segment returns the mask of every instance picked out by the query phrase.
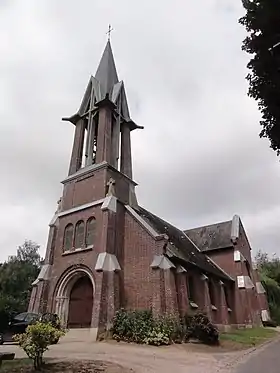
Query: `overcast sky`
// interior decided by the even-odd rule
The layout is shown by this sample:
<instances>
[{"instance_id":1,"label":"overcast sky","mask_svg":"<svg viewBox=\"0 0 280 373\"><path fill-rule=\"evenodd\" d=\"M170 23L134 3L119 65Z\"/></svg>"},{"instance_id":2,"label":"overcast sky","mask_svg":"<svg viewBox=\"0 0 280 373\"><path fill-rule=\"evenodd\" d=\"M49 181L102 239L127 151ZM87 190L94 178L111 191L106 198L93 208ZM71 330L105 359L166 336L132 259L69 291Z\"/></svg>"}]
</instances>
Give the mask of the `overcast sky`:
<instances>
[{"instance_id":1,"label":"overcast sky","mask_svg":"<svg viewBox=\"0 0 280 373\"><path fill-rule=\"evenodd\" d=\"M61 181L67 175L74 128L70 123L61 121L61 117L72 115L79 106L90 75L94 74L106 43L106 33L109 23L113 24L112 45L119 77L124 79L132 118L146 129L133 132L133 164L139 202L146 208L184 229L230 219L235 214L240 215L253 248L280 254L280 197L280 165L275 153L270 150L268 141L257 137L260 131L259 116L256 103L247 97L246 67L249 57L240 50L245 31L237 22L243 11L240 0L144 0L140 1L122 0L58 0L0 0L0 162L1 172L0 195L0 261L15 253L17 247L27 238L39 243L44 254L49 222L57 206L56 202L62 193Z\"/></svg>"}]
</instances>

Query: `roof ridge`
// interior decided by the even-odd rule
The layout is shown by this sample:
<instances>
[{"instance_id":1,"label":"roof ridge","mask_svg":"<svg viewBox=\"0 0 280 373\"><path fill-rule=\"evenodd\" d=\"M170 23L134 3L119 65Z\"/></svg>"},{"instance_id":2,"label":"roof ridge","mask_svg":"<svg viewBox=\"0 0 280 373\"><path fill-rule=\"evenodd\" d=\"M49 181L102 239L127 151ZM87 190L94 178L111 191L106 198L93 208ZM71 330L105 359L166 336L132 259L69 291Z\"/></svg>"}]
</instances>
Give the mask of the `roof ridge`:
<instances>
[{"instance_id":1,"label":"roof ridge","mask_svg":"<svg viewBox=\"0 0 280 373\"><path fill-rule=\"evenodd\" d=\"M211 224L205 225L203 225L196 227L184 230L184 232L187 232L193 230L204 228L206 228L219 225L227 223L231 223L232 221L232 219L224 221L223 221Z\"/></svg>"}]
</instances>

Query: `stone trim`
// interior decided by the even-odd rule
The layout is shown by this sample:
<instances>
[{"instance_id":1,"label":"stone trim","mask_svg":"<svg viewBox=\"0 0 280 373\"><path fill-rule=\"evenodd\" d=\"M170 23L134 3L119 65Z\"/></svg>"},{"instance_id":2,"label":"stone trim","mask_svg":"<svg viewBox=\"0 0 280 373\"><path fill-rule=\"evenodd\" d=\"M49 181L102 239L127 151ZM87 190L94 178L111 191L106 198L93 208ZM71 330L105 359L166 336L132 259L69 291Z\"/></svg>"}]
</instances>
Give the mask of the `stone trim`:
<instances>
[{"instance_id":1,"label":"stone trim","mask_svg":"<svg viewBox=\"0 0 280 373\"><path fill-rule=\"evenodd\" d=\"M268 310L264 309L265 310L261 310L261 317L262 321L269 321L270 319Z\"/></svg>"},{"instance_id":2,"label":"stone trim","mask_svg":"<svg viewBox=\"0 0 280 373\"><path fill-rule=\"evenodd\" d=\"M77 279L85 274L89 277L92 283L93 289L93 294L95 294L95 290L96 288L94 279L92 274L90 270L86 268L76 266L64 274L61 280L55 293L55 301L56 303L55 308L55 312L58 316L63 326L66 326L68 318L70 294L73 284Z\"/></svg>"},{"instance_id":3,"label":"stone trim","mask_svg":"<svg viewBox=\"0 0 280 373\"><path fill-rule=\"evenodd\" d=\"M232 219L231 236L231 240L234 245L236 244L238 239L239 239L239 235L240 217L238 215L234 215L233 219Z\"/></svg>"},{"instance_id":4,"label":"stone trim","mask_svg":"<svg viewBox=\"0 0 280 373\"><path fill-rule=\"evenodd\" d=\"M154 255L153 261L152 262L150 266L154 269L164 269L164 270L172 268L176 268L175 266L166 256L162 255Z\"/></svg>"},{"instance_id":5,"label":"stone trim","mask_svg":"<svg viewBox=\"0 0 280 373\"><path fill-rule=\"evenodd\" d=\"M88 166L82 168L75 172L75 173L68 176L60 183L65 184L68 182L91 173L98 170L106 167L116 172L124 177L129 181L135 186L138 184L129 177L118 170L107 162L105 161L100 162L102 163L95 164Z\"/></svg>"},{"instance_id":6,"label":"stone trim","mask_svg":"<svg viewBox=\"0 0 280 373\"><path fill-rule=\"evenodd\" d=\"M242 261L242 262L246 261L246 260L242 253L238 250L234 250L234 260L235 262L239 262Z\"/></svg>"},{"instance_id":7,"label":"stone trim","mask_svg":"<svg viewBox=\"0 0 280 373\"><path fill-rule=\"evenodd\" d=\"M131 214L150 235L156 240L165 239L167 235L163 234L157 234L159 233L147 223L135 210L128 205L125 205L126 210Z\"/></svg>"},{"instance_id":8,"label":"stone trim","mask_svg":"<svg viewBox=\"0 0 280 373\"><path fill-rule=\"evenodd\" d=\"M49 280L50 273L51 267L51 265L49 264L44 264L41 268L41 269L37 278L32 284L32 286L36 286L40 281L45 281Z\"/></svg>"},{"instance_id":9,"label":"stone trim","mask_svg":"<svg viewBox=\"0 0 280 373\"><path fill-rule=\"evenodd\" d=\"M77 178L85 175L93 171L96 171L103 168L107 166L108 164L107 162L103 161L103 162L84 167L80 169L73 174L70 175L60 183L64 184Z\"/></svg>"},{"instance_id":10,"label":"stone trim","mask_svg":"<svg viewBox=\"0 0 280 373\"><path fill-rule=\"evenodd\" d=\"M189 304L191 308L193 308L197 309L198 307L198 305L194 302L190 301Z\"/></svg>"},{"instance_id":11,"label":"stone trim","mask_svg":"<svg viewBox=\"0 0 280 373\"><path fill-rule=\"evenodd\" d=\"M261 282L256 282L256 289L258 294L265 294L266 292Z\"/></svg>"},{"instance_id":12,"label":"stone trim","mask_svg":"<svg viewBox=\"0 0 280 373\"><path fill-rule=\"evenodd\" d=\"M49 228L50 227L54 226L58 218L58 213L55 213L49 224Z\"/></svg>"},{"instance_id":13,"label":"stone trim","mask_svg":"<svg viewBox=\"0 0 280 373\"><path fill-rule=\"evenodd\" d=\"M91 251L93 249L93 245L89 245L91 246L88 246L84 248L79 248L72 250L64 251L62 254L62 256L65 256L74 254L84 252Z\"/></svg>"},{"instance_id":14,"label":"stone trim","mask_svg":"<svg viewBox=\"0 0 280 373\"><path fill-rule=\"evenodd\" d=\"M111 272L120 271L121 269L117 258L114 254L110 254L106 252L103 252L98 255L97 261L95 266L95 270L100 272L105 271Z\"/></svg>"},{"instance_id":15,"label":"stone trim","mask_svg":"<svg viewBox=\"0 0 280 373\"><path fill-rule=\"evenodd\" d=\"M179 273L186 273L187 271L185 268L180 265L176 267L176 272Z\"/></svg>"},{"instance_id":16,"label":"stone trim","mask_svg":"<svg viewBox=\"0 0 280 373\"><path fill-rule=\"evenodd\" d=\"M107 210L111 211L115 213L117 212L117 198L115 196L111 195L106 197L105 198L102 204L101 209L102 211L106 211Z\"/></svg>"},{"instance_id":17,"label":"stone trim","mask_svg":"<svg viewBox=\"0 0 280 373\"><path fill-rule=\"evenodd\" d=\"M58 214L57 213L57 217L61 217L69 214L83 210L88 208L91 207L101 204L104 202L104 199L99 199L101 200L97 200L93 202L92 202L82 205L76 207L63 211Z\"/></svg>"},{"instance_id":18,"label":"stone trim","mask_svg":"<svg viewBox=\"0 0 280 373\"><path fill-rule=\"evenodd\" d=\"M239 289L245 288L246 289L250 289L254 288L254 284L249 276L245 276L243 275L241 276L237 276L237 284Z\"/></svg>"}]
</instances>

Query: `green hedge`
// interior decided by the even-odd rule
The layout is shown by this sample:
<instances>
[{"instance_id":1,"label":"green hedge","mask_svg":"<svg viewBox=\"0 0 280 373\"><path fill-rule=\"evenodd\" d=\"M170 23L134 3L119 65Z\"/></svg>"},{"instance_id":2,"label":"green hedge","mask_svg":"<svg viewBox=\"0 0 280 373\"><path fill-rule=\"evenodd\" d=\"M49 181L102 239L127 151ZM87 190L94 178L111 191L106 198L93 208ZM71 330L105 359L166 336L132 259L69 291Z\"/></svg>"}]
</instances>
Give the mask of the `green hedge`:
<instances>
[{"instance_id":1,"label":"green hedge","mask_svg":"<svg viewBox=\"0 0 280 373\"><path fill-rule=\"evenodd\" d=\"M262 283L266 291L268 303L269 304L270 314L271 318L279 325L280 325L280 287L276 281L268 276L262 273L261 277Z\"/></svg>"},{"instance_id":2,"label":"green hedge","mask_svg":"<svg viewBox=\"0 0 280 373\"><path fill-rule=\"evenodd\" d=\"M183 318L179 320L178 318L172 315L167 315L154 317L151 311L146 310L130 311L124 309L120 309L116 313L113 319L112 334L114 339L120 341L139 343L159 346L160 345L167 345L173 343L180 343L188 341L191 338L197 339L206 344L219 344L219 337L218 330L210 322L207 316L202 313L198 313L191 316L187 315Z\"/></svg>"}]
</instances>

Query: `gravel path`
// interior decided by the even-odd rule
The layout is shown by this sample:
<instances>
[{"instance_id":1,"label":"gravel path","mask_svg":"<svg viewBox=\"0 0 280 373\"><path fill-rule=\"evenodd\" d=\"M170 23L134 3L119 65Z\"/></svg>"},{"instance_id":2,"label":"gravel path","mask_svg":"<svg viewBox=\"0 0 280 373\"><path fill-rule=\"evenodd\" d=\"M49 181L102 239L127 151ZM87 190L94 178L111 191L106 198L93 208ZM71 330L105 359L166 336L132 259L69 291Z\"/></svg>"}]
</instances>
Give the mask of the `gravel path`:
<instances>
[{"instance_id":1,"label":"gravel path","mask_svg":"<svg viewBox=\"0 0 280 373\"><path fill-rule=\"evenodd\" d=\"M226 373L257 373L262 371L252 370L233 370L237 363L248 360L251 355L254 355L254 350L243 351L228 353L209 353L190 351L184 345L179 345L164 347L155 347L139 345L131 345L123 343L110 343L103 342L97 343L69 341L61 341L58 345L52 346L45 356L50 358L65 359L98 360L107 361L119 364L126 368L130 368L137 373ZM25 353L15 345L5 345L0 347L0 351L11 351L16 353L17 358L26 357ZM279 349L280 342L274 346ZM265 370L269 373L274 373L274 371ZM266 347L262 349L266 352Z\"/></svg>"}]
</instances>

